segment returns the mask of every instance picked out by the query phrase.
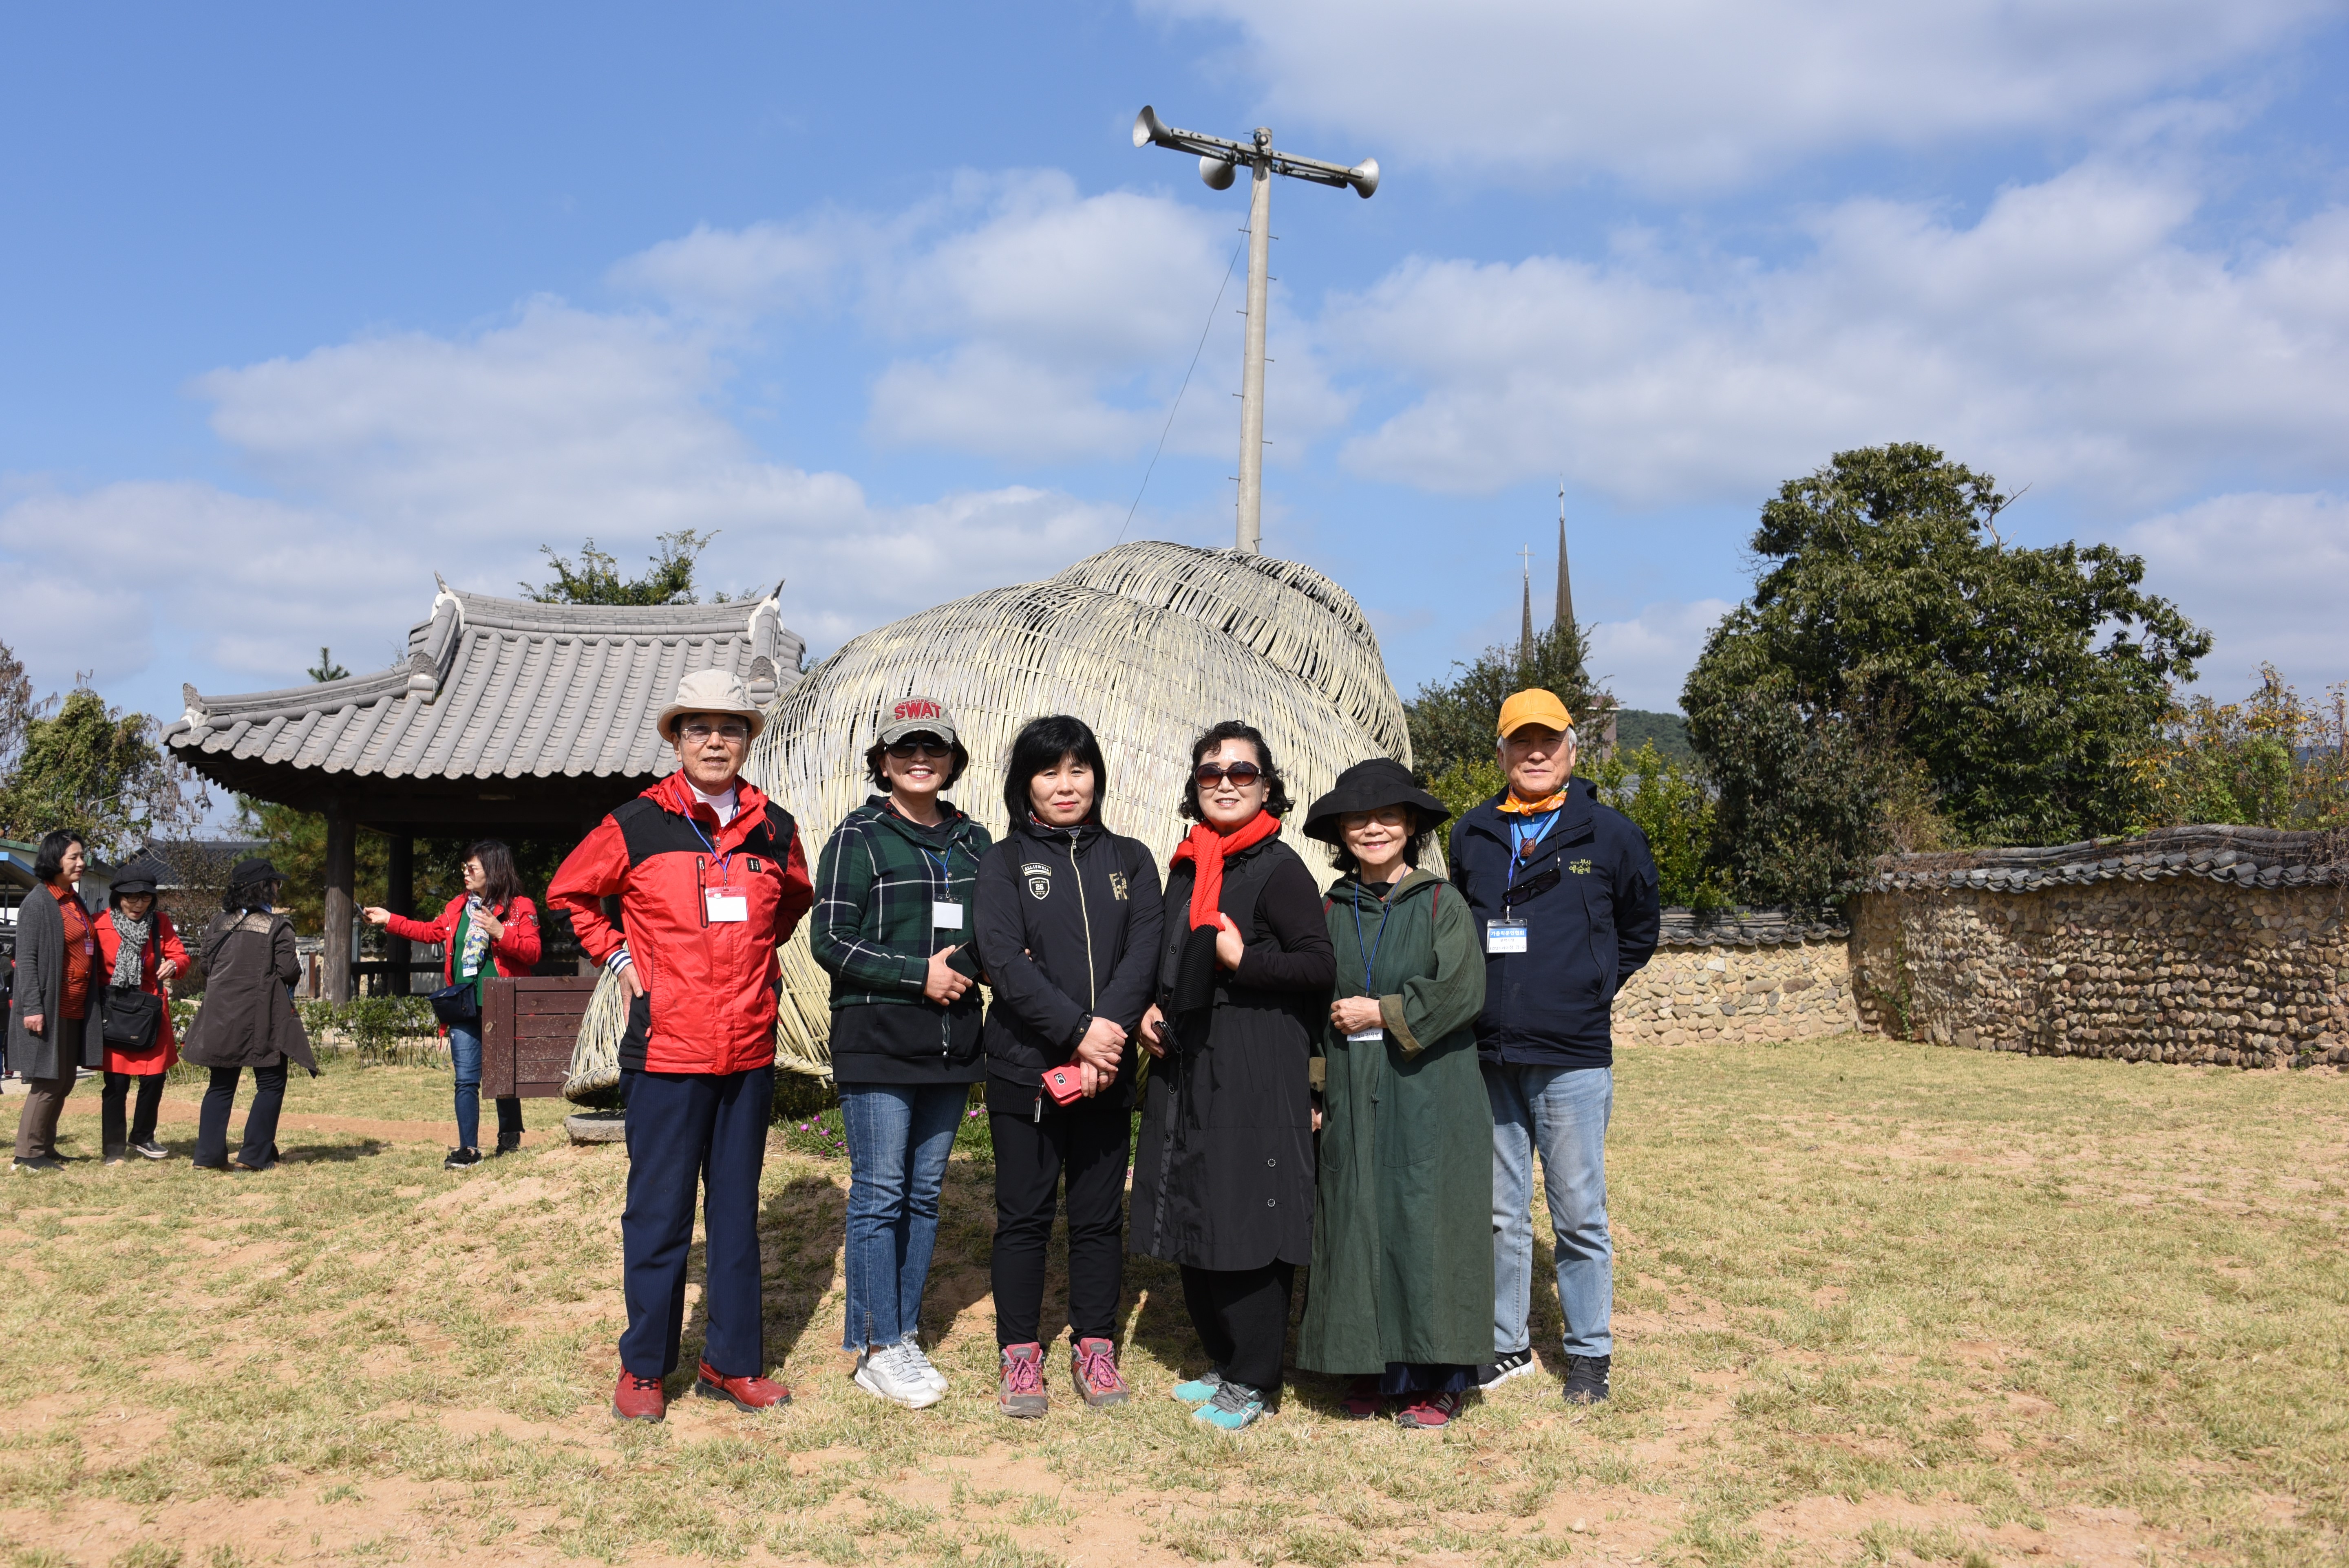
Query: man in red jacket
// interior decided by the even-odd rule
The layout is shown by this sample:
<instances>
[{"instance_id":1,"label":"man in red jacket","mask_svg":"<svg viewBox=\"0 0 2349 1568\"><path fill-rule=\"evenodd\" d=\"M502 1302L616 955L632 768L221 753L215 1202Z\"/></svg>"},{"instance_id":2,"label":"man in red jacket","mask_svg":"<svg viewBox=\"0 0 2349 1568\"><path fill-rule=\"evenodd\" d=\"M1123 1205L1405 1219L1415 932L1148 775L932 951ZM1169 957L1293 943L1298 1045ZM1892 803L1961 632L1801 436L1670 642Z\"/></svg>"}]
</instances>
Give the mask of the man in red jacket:
<instances>
[{"instance_id":1,"label":"man in red jacket","mask_svg":"<svg viewBox=\"0 0 2349 1568\"><path fill-rule=\"evenodd\" d=\"M657 724L677 752L678 770L609 814L565 860L547 891L549 903L567 910L584 950L614 975L631 999L629 1028L621 1047L630 1172L624 1222L624 1287L628 1316L613 1410L621 1419L662 1420L667 1408L663 1379L678 1367L696 1187L705 1187L707 1330L695 1392L754 1410L788 1403L789 1389L765 1377L757 1203L772 1098L779 948L812 904L812 882L792 818L739 775L763 720L740 679L721 670L688 674ZM605 919L602 899L619 898L622 930Z\"/></svg>"}]
</instances>

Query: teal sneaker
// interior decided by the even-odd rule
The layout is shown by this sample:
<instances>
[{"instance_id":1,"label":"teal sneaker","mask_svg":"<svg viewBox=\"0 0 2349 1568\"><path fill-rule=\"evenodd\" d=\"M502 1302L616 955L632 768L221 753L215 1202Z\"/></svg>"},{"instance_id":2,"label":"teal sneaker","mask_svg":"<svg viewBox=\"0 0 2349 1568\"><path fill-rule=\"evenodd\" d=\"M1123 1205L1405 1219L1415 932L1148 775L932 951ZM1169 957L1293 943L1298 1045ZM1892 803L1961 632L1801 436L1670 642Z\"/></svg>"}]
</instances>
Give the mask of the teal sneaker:
<instances>
[{"instance_id":1,"label":"teal sneaker","mask_svg":"<svg viewBox=\"0 0 2349 1568\"><path fill-rule=\"evenodd\" d=\"M1175 1400L1195 1407L1206 1404L1213 1398L1223 1381L1220 1369L1212 1368L1197 1378L1179 1383L1172 1388L1172 1396Z\"/></svg>"},{"instance_id":2,"label":"teal sneaker","mask_svg":"<svg viewBox=\"0 0 2349 1568\"><path fill-rule=\"evenodd\" d=\"M1224 1430L1237 1431L1250 1424L1264 1412L1265 1399L1259 1392L1236 1381L1221 1381L1210 1400L1193 1413L1195 1418Z\"/></svg>"}]
</instances>

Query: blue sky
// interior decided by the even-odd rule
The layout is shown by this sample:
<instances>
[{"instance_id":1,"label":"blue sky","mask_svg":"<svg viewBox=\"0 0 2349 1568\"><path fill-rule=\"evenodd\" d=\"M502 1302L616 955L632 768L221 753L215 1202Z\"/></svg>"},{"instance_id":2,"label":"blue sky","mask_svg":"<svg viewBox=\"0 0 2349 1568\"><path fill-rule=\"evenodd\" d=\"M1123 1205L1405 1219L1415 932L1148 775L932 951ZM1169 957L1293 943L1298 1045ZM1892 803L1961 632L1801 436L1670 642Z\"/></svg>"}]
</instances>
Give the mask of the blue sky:
<instances>
[{"instance_id":1,"label":"blue sky","mask_svg":"<svg viewBox=\"0 0 2349 1568\"><path fill-rule=\"evenodd\" d=\"M1237 138L1263 123L1285 150L1385 170L1374 200L1288 181L1276 191L1265 548L1324 569L1365 603L1403 692L1515 631L1519 548L1531 545L1545 614L1559 480L1566 483L1578 611L1625 701L1670 707L1705 629L1747 588L1754 512L1776 486L1851 445L1920 438L2028 493L2006 520L2018 541L2108 540L2146 555L2150 583L2218 634L2204 687L2237 696L2266 658L2307 689L2349 677L2339 606L2349 591L2349 11L2310 0L1953 0L1929 9L1847 0L1431 5L1150 0L1139 5L947 6L50 7L14 17L0 81L0 633L50 690L88 669L109 699L173 717L182 680L218 694L295 683L323 642L353 669L379 667L429 603L432 573L490 593L543 575L537 547L595 541L632 562L667 528L719 529L705 575L732 589L785 579L784 615L821 655L860 630L978 588L1044 575L1117 538L1203 329L1206 346L1127 536L1229 542L1244 263L1214 305L1245 218L1245 190L1208 191L1187 160L1127 139L1143 101L1176 125Z\"/></svg>"}]
</instances>

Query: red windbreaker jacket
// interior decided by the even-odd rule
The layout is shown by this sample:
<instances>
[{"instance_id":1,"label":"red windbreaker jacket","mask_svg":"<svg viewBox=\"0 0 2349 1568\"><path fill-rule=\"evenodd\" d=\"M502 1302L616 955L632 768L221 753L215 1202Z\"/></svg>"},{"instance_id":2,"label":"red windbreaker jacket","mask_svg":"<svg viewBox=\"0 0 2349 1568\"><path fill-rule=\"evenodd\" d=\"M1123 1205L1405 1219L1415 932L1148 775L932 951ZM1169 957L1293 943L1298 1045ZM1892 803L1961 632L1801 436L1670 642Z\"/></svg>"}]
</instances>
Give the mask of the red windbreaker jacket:
<instances>
[{"instance_id":1,"label":"red windbreaker jacket","mask_svg":"<svg viewBox=\"0 0 2349 1568\"><path fill-rule=\"evenodd\" d=\"M775 952L812 904L812 879L792 818L746 781L738 781L738 810L722 828L680 772L672 774L607 816L566 858L548 888L548 903L567 910L583 949L599 965L624 942L647 995L636 1000L619 1057L623 1068L657 1072L725 1074L769 1066L773 1061L777 994ZM624 931L605 918L602 899L618 897ZM743 920L711 919L744 899Z\"/></svg>"},{"instance_id":2,"label":"red windbreaker jacket","mask_svg":"<svg viewBox=\"0 0 2349 1568\"><path fill-rule=\"evenodd\" d=\"M529 898L517 896L506 908L492 910L504 932L489 945L496 975L510 977L526 974L539 962L542 947L535 909ZM445 946L443 985L454 984L455 934L467 898L461 893L450 900L439 920L429 922L392 913L385 929L394 937Z\"/></svg>"}]
</instances>

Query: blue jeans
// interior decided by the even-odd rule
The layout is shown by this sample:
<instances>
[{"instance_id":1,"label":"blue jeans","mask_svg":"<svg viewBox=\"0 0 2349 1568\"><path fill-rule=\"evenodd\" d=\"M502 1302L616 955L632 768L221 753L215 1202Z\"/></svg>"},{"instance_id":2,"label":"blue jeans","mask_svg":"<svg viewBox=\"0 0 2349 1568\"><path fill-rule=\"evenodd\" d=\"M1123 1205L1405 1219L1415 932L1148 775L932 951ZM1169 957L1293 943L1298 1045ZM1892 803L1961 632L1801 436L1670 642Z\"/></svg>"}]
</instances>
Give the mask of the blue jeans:
<instances>
[{"instance_id":1,"label":"blue jeans","mask_svg":"<svg viewBox=\"0 0 2349 1568\"><path fill-rule=\"evenodd\" d=\"M1533 1240L1530 1212L1534 1154L1538 1150L1555 1237L1556 1278L1566 1327L1562 1349L1569 1356L1611 1356L1612 1251L1605 1202L1604 1139L1612 1106L1612 1068L1567 1068L1482 1065L1494 1121L1495 1350L1497 1356L1528 1348Z\"/></svg>"},{"instance_id":2,"label":"blue jeans","mask_svg":"<svg viewBox=\"0 0 2349 1568\"><path fill-rule=\"evenodd\" d=\"M447 1037L454 1070L455 1084L454 1103L459 1149L479 1149L480 1090L482 1069L482 1044L477 1026L451 1025L447 1026Z\"/></svg>"},{"instance_id":3,"label":"blue jeans","mask_svg":"<svg viewBox=\"0 0 2349 1568\"><path fill-rule=\"evenodd\" d=\"M853 1351L894 1345L916 1331L936 1238L944 1172L968 1096L968 1085L842 1084L838 1088L853 1177L845 1215L846 1308L843 1347Z\"/></svg>"}]
</instances>

